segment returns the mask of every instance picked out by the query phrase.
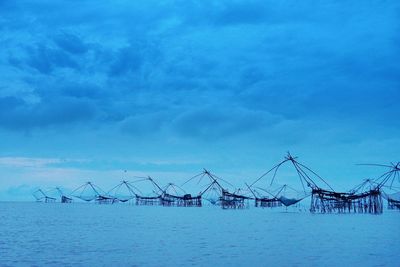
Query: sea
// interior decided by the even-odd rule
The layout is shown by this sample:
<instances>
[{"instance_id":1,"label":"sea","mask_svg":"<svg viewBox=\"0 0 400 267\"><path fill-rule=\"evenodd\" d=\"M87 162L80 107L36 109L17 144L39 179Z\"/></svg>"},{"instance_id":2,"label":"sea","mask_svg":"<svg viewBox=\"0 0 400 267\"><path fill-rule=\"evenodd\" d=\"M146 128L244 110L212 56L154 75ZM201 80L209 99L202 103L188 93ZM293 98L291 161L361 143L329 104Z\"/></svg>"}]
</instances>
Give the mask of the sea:
<instances>
[{"instance_id":1,"label":"sea","mask_svg":"<svg viewBox=\"0 0 400 267\"><path fill-rule=\"evenodd\" d=\"M96 204L70 203L0 202L0 266L214 266L343 266L400 266L400 211L386 210L382 215L360 214L311 214L305 209L292 209L250 208L238 210L224 210L216 206L190 207L135 206L130 204L100 205Z\"/></svg>"}]
</instances>

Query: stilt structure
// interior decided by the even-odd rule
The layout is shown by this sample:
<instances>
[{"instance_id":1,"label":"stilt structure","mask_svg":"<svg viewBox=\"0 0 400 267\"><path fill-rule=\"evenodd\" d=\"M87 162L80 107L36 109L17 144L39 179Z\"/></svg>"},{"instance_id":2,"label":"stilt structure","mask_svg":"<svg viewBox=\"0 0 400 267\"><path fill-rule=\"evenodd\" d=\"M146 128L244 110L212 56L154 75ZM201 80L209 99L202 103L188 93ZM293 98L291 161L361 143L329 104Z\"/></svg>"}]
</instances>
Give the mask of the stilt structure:
<instances>
[{"instance_id":1,"label":"stilt structure","mask_svg":"<svg viewBox=\"0 0 400 267\"><path fill-rule=\"evenodd\" d=\"M265 174L273 173L271 184L271 186L274 181L278 170L284 163L289 162L294 168L301 183L303 190L303 194L288 185L284 185L275 196L284 206L288 207L294 205L310 195L305 188L307 187L311 189L311 202L310 211L314 213L367 213L378 214L382 213L382 201L379 186L374 187L369 179L349 192L336 192L324 179L311 169L298 161L289 152L284 161L275 166ZM329 188L327 189L323 189L314 181L317 179ZM286 189L291 189L295 194L290 197L286 195Z\"/></svg>"},{"instance_id":2,"label":"stilt structure","mask_svg":"<svg viewBox=\"0 0 400 267\"><path fill-rule=\"evenodd\" d=\"M348 201L344 201L347 205L347 212L360 213L366 213L379 214L383 212L383 201L381 191L381 187L372 180L367 178L364 182L352 189L347 197Z\"/></svg>"},{"instance_id":3,"label":"stilt structure","mask_svg":"<svg viewBox=\"0 0 400 267\"><path fill-rule=\"evenodd\" d=\"M127 181L123 180L123 181L114 187L109 191L108 190L107 195L112 197L114 199L114 203L118 202L122 202L123 203L132 201L136 196L136 194L135 190L140 192L140 190L136 187Z\"/></svg>"},{"instance_id":4,"label":"stilt structure","mask_svg":"<svg viewBox=\"0 0 400 267\"><path fill-rule=\"evenodd\" d=\"M163 206L168 206L189 207L201 207L202 205L201 199L201 195L195 196L190 195L192 194L187 194L184 189L172 183L170 183L163 189L163 193L161 198L161 202Z\"/></svg>"},{"instance_id":5,"label":"stilt structure","mask_svg":"<svg viewBox=\"0 0 400 267\"><path fill-rule=\"evenodd\" d=\"M383 196L387 201L387 208L390 210L400 210L400 187L394 187L396 186L389 187L383 186Z\"/></svg>"},{"instance_id":6,"label":"stilt structure","mask_svg":"<svg viewBox=\"0 0 400 267\"><path fill-rule=\"evenodd\" d=\"M380 190L372 180L368 179L364 181L364 182L348 192L335 192L318 188L314 188L312 192L312 198L311 202L312 212L329 213L335 212L340 213L364 213L379 214L383 212L383 205Z\"/></svg>"},{"instance_id":7,"label":"stilt structure","mask_svg":"<svg viewBox=\"0 0 400 267\"><path fill-rule=\"evenodd\" d=\"M192 181L197 181L196 183L196 187L200 187L199 192L195 197L197 197L201 203L202 206L202 201L203 199L213 205L219 205L222 193L222 187L217 181L213 179L211 173L204 169L202 172L192 177L186 181L181 185L182 187L186 185L186 186Z\"/></svg>"},{"instance_id":8,"label":"stilt structure","mask_svg":"<svg viewBox=\"0 0 400 267\"><path fill-rule=\"evenodd\" d=\"M314 188L313 191L312 206L316 211L325 212L329 212L336 211L342 213L360 213L381 214L383 211L383 201L382 196L387 198L389 208L396 208L396 202L400 203L400 201L392 198L397 194L391 194L383 192L383 188L393 189L393 184L396 179L399 179L400 163L390 165L372 164L358 164L363 165L376 166L390 168L390 170L386 172L375 180L367 179L362 183L348 192L341 193L323 190L319 188Z\"/></svg>"},{"instance_id":9,"label":"stilt structure","mask_svg":"<svg viewBox=\"0 0 400 267\"><path fill-rule=\"evenodd\" d=\"M62 190L58 187L55 188L55 189L58 193L60 198L60 202L63 203L70 203L72 202L72 198L65 195Z\"/></svg>"},{"instance_id":10,"label":"stilt structure","mask_svg":"<svg viewBox=\"0 0 400 267\"><path fill-rule=\"evenodd\" d=\"M400 202L399 200L391 199L393 198L389 198L387 199L388 203L388 209L393 210L400 210Z\"/></svg>"},{"instance_id":11,"label":"stilt structure","mask_svg":"<svg viewBox=\"0 0 400 267\"><path fill-rule=\"evenodd\" d=\"M248 200L252 198L241 193L241 189L230 191L222 186L221 183L225 183L233 187L233 185L221 178L204 169L201 173L191 178L182 185L184 185L193 179L197 178L199 184L204 178L208 178L208 180L201 191L196 197L200 202L202 198L207 201L213 205L220 205L224 209L239 209L243 208L248 207Z\"/></svg>"},{"instance_id":12,"label":"stilt structure","mask_svg":"<svg viewBox=\"0 0 400 267\"><path fill-rule=\"evenodd\" d=\"M226 190L222 190L221 205L222 209L240 209L247 208L248 206L248 201L252 198L248 196L241 194L240 189L236 191L238 192L230 193L230 192Z\"/></svg>"},{"instance_id":13,"label":"stilt structure","mask_svg":"<svg viewBox=\"0 0 400 267\"><path fill-rule=\"evenodd\" d=\"M136 205L149 205L147 206L161 205L161 199L163 191L162 190L160 186L149 176L147 177L135 177L139 179L129 183L132 185L134 183L146 183L151 186L151 192L144 194L142 193L143 189L139 189L139 186L136 187L137 191L135 194Z\"/></svg>"},{"instance_id":14,"label":"stilt structure","mask_svg":"<svg viewBox=\"0 0 400 267\"><path fill-rule=\"evenodd\" d=\"M400 189L398 185L400 184L400 162L395 163L391 163L390 165L378 164L358 164L360 165L364 165L382 167L389 169L388 171L384 173L375 180L376 186L376 190L378 190L380 194L382 193L383 198L386 198L388 207L390 209L400 210Z\"/></svg>"},{"instance_id":15,"label":"stilt structure","mask_svg":"<svg viewBox=\"0 0 400 267\"><path fill-rule=\"evenodd\" d=\"M379 214L383 212L383 198L387 199L388 208L400 210L400 187L396 187L396 183L400 183L400 163L388 165L372 164L360 164L390 168L375 180L368 179L348 192L337 192L320 176L308 167L297 161L297 158L288 153L284 160L269 170L250 185L246 185L254 197L250 196L240 189L236 189L228 182L218 177L205 169L199 174L189 179L184 184L196 178L200 181L205 181L206 183L197 194L189 194L182 188L172 183L168 184L165 188L161 188L151 177L143 177L133 182L123 181L106 193L97 186L90 182L84 184L72 191L71 196L87 202L93 201L99 204L105 204L135 200L136 205L155 205L189 207L200 207L204 204L203 200L226 209L239 209L247 207L249 200L254 199L256 207L277 207L282 206L289 207L295 205L305 198L311 195L310 213L362 213ZM286 162L293 170L303 190L298 190L290 184L277 185L275 181L281 168ZM58 196L52 197L51 192L58 192L61 203L70 203L72 198L64 194L59 187L45 192L41 189L36 190L33 195L38 202L57 202ZM138 182L145 182L153 188L149 194L143 194L141 190L133 184ZM262 188L254 185L269 174L272 176L268 188ZM220 183L228 183L232 188L224 186ZM316 180L326 188L317 185Z\"/></svg>"},{"instance_id":16,"label":"stilt structure","mask_svg":"<svg viewBox=\"0 0 400 267\"><path fill-rule=\"evenodd\" d=\"M311 171L313 175L318 177L326 184L324 180L318 176L307 167L301 164L288 152L287 156L281 162L274 166L251 184L247 185L255 197L255 207L270 207L270 208L283 206L287 207L295 205L311 194L310 192L312 188L317 188L316 184L310 177L305 170ZM299 183L301 186L302 190L298 190L287 184L281 185L275 182L278 175L278 172L282 166L287 163L290 162L295 174L298 178ZM254 185L263 179L268 179L270 180L267 188L254 187L256 186Z\"/></svg>"},{"instance_id":17,"label":"stilt structure","mask_svg":"<svg viewBox=\"0 0 400 267\"><path fill-rule=\"evenodd\" d=\"M89 202L93 201L98 204L110 204L115 203L116 199L112 197L107 195L102 189L90 182L87 182L79 187L72 191L71 195L76 198L80 199L86 202Z\"/></svg>"},{"instance_id":18,"label":"stilt structure","mask_svg":"<svg viewBox=\"0 0 400 267\"><path fill-rule=\"evenodd\" d=\"M48 196L42 189L35 190L32 194L36 200L36 202L42 202L49 203L56 202L56 198Z\"/></svg>"},{"instance_id":19,"label":"stilt structure","mask_svg":"<svg viewBox=\"0 0 400 267\"><path fill-rule=\"evenodd\" d=\"M280 200L276 198L274 194L267 191L261 188L251 188L249 185L245 184L253 195L255 200L255 207L269 208L282 206L282 202ZM267 195L264 194L266 193Z\"/></svg>"}]
</instances>

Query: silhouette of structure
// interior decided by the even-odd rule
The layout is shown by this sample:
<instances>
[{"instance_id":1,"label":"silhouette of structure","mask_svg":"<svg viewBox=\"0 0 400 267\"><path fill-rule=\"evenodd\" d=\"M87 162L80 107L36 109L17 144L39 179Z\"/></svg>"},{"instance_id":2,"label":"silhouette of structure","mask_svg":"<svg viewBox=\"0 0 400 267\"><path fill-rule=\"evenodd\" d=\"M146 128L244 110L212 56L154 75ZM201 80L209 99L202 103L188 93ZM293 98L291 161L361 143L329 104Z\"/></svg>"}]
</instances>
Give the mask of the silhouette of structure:
<instances>
[{"instance_id":1,"label":"silhouette of structure","mask_svg":"<svg viewBox=\"0 0 400 267\"><path fill-rule=\"evenodd\" d=\"M309 188L317 187L314 181L310 177L310 175L305 176L304 173L306 173L304 169L308 169L308 167L299 164L296 159L288 152L287 156L279 163L270 169L250 185L245 184L253 194L255 198L255 207L270 207L270 208L283 206L288 207L296 204L310 195ZM298 177L303 190L301 192L288 184L280 185L276 183L276 178L282 165L287 163L291 163L295 172ZM269 187L265 188L255 187L254 185L263 179L265 179L269 176L270 180ZM323 179L318 176L321 180L325 182Z\"/></svg>"},{"instance_id":2,"label":"silhouette of structure","mask_svg":"<svg viewBox=\"0 0 400 267\"><path fill-rule=\"evenodd\" d=\"M136 196L135 190L140 191L136 187L127 181L123 180L123 181L111 189L107 194L109 196L113 198L114 199L114 203L118 202L122 202L123 203L128 202L134 199Z\"/></svg>"},{"instance_id":3,"label":"silhouette of structure","mask_svg":"<svg viewBox=\"0 0 400 267\"><path fill-rule=\"evenodd\" d=\"M292 197L288 197L284 194L287 188L297 191L286 185L283 186L279 192L274 196L286 207L296 204L309 195L307 192L306 187L311 188L311 199L310 212L315 213L369 213L378 214L383 212L382 201L379 187L372 186L370 179L366 181L349 192L336 192L325 180L309 167L297 161L297 158L288 153L284 160L266 173L274 172L271 183L272 184L281 165L287 162L291 163L297 174L303 188L303 194ZM317 179L325 185L329 189L325 189L321 187L315 182ZM370 187L366 188L368 184Z\"/></svg>"},{"instance_id":4,"label":"silhouette of structure","mask_svg":"<svg viewBox=\"0 0 400 267\"><path fill-rule=\"evenodd\" d=\"M137 192L135 192L135 195L136 205L148 205L152 206L157 205L161 205L162 190L160 186L149 176L147 177L136 177L140 179L135 181L130 183L130 184L137 183L142 183L144 182L150 185L152 188L151 192L146 195L142 193L142 189L141 191L137 186Z\"/></svg>"},{"instance_id":5,"label":"silhouette of structure","mask_svg":"<svg viewBox=\"0 0 400 267\"><path fill-rule=\"evenodd\" d=\"M193 196L192 195L185 192L185 190L178 186L172 183L169 183L163 190L161 201L163 206L168 206L189 207L200 207L202 206L201 195Z\"/></svg>"},{"instance_id":6,"label":"silhouette of structure","mask_svg":"<svg viewBox=\"0 0 400 267\"><path fill-rule=\"evenodd\" d=\"M400 187L396 187L395 183L400 183L400 162L388 165L376 164L359 164L389 168L388 170L376 179L367 179L348 192L337 192L320 176L307 166L299 162L297 158L288 153L284 160L273 167L251 184L246 185L251 195L240 189L236 189L233 185L205 169L200 173L187 180L182 186L197 179L197 185L203 182L198 194L189 194L181 187L169 182L163 189L150 177L138 177L138 180L131 182L124 180L106 193L102 189L90 182L85 183L72 191L71 196L86 202L94 202L100 204L106 204L131 202L137 205L155 205L185 207L202 207L204 199L213 205L217 205L224 209L240 209L248 207L249 200L255 199L255 207L278 207L283 206L287 207L294 206L305 198L311 195L310 213L364 213L379 214L383 212L383 198L387 199L388 209L400 210ZM72 203L72 198L64 194L60 188L57 187L46 192L41 189L36 190L33 195L37 202L56 202L59 195L61 203ZM292 168L300 183L302 191L288 184L280 185L276 183L280 167L287 163ZM268 188L264 188L254 185L269 174L271 179ZM146 190L147 194L137 185L141 182L150 186L150 190ZM324 188L315 182L316 180L326 188ZM59 194L54 196L50 193L55 192ZM230 186L222 186L223 182Z\"/></svg>"},{"instance_id":7,"label":"silhouette of structure","mask_svg":"<svg viewBox=\"0 0 400 267\"><path fill-rule=\"evenodd\" d=\"M255 200L255 207L269 208L278 207L282 206L282 202L277 198L275 196L273 192L266 191L265 189L257 187L252 189L249 185L245 184L253 195Z\"/></svg>"},{"instance_id":8,"label":"silhouette of structure","mask_svg":"<svg viewBox=\"0 0 400 267\"><path fill-rule=\"evenodd\" d=\"M221 205L222 209L242 209L248 207L248 200L252 199L251 197L244 195L240 193L240 189L235 192L231 193L230 192L226 190L222 190Z\"/></svg>"},{"instance_id":9,"label":"silhouette of structure","mask_svg":"<svg viewBox=\"0 0 400 267\"><path fill-rule=\"evenodd\" d=\"M383 192L383 197L387 199L388 209L393 209L400 210L400 190L398 186L397 186L400 182L400 162L395 163L390 163L390 165L380 164L358 164L361 165L365 165L372 166L381 167L389 169L375 180L376 185L375 188L379 193Z\"/></svg>"},{"instance_id":10,"label":"silhouette of structure","mask_svg":"<svg viewBox=\"0 0 400 267\"><path fill-rule=\"evenodd\" d=\"M110 204L115 203L116 199L112 197L107 195L103 190L91 182L87 182L74 190L73 190L71 194L74 197L82 200L86 202L90 202L93 201L98 204Z\"/></svg>"},{"instance_id":11,"label":"silhouette of structure","mask_svg":"<svg viewBox=\"0 0 400 267\"><path fill-rule=\"evenodd\" d=\"M39 202L43 202L47 203L56 202L56 198L48 196L42 189L35 190L32 194L38 203Z\"/></svg>"},{"instance_id":12,"label":"silhouette of structure","mask_svg":"<svg viewBox=\"0 0 400 267\"><path fill-rule=\"evenodd\" d=\"M248 207L248 200L252 198L243 194L240 189L231 192L220 184L225 183L233 186L228 182L205 169L200 174L196 175L185 182L183 185L196 178L201 182L207 176L208 180L203 190L195 197L199 203L201 200L203 198L213 205L220 205L224 209L239 209L243 208Z\"/></svg>"},{"instance_id":13,"label":"silhouette of structure","mask_svg":"<svg viewBox=\"0 0 400 267\"><path fill-rule=\"evenodd\" d=\"M55 189L58 193L60 197L60 202L63 203L72 203L72 198L65 195L62 190L58 187L55 188Z\"/></svg>"},{"instance_id":14,"label":"silhouette of structure","mask_svg":"<svg viewBox=\"0 0 400 267\"><path fill-rule=\"evenodd\" d=\"M337 192L325 190L318 188L314 188L312 194L312 212L331 213L331 212L346 213L365 213L380 214L383 210L383 204L380 190L371 180L367 179L361 184L356 187L349 192Z\"/></svg>"},{"instance_id":15,"label":"silhouette of structure","mask_svg":"<svg viewBox=\"0 0 400 267\"><path fill-rule=\"evenodd\" d=\"M390 198L386 199L388 200L388 209L395 210L393 209L400 210L400 202L399 200L395 200Z\"/></svg>"},{"instance_id":16,"label":"silhouette of structure","mask_svg":"<svg viewBox=\"0 0 400 267\"><path fill-rule=\"evenodd\" d=\"M313 213L370 213L377 214L382 213L383 207L381 194L379 185L375 185L372 180L367 180L353 189L349 192L337 192L320 176L310 168L298 161L297 158L288 153L284 160L276 165L264 174L249 186L250 190L255 183L256 183L268 174L272 174L272 178L270 184L272 186L279 170L283 164L290 163L296 172L304 192L301 192L286 184L278 188L273 191L264 189L263 191L268 193L269 196L260 197L252 190L256 199L255 206L273 207L280 206L276 204L278 201L287 207L294 205L310 195L311 199L310 211ZM324 189L315 182L317 179L328 188ZM289 198L288 194L289 189L291 193ZM307 191L311 188L311 192Z\"/></svg>"}]
</instances>

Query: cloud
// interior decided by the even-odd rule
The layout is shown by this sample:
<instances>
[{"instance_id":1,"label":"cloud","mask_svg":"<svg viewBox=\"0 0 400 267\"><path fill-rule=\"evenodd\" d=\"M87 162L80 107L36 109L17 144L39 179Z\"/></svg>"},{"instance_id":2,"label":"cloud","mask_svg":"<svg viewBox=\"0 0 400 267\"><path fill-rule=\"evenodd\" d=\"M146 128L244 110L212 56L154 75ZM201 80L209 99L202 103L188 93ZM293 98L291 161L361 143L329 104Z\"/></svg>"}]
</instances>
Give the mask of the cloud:
<instances>
[{"instance_id":1,"label":"cloud","mask_svg":"<svg viewBox=\"0 0 400 267\"><path fill-rule=\"evenodd\" d=\"M201 90L208 105L214 96L222 101L221 105L231 106L232 99L225 99L225 92L216 95L215 91L236 91L239 97L233 99L234 105L241 105L245 109L257 109L290 117L308 115L311 105L324 109L324 105L318 105L317 94L322 96L340 86L347 90L367 85L359 77L369 77L369 84L382 85L388 87L398 85L396 65L389 62L389 57L398 54L391 38L394 32L382 29L390 22L380 22L382 27L372 33L368 30L369 26L379 21L380 15L366 20L363 15L369 13L369 9L360 10L354 15L363 18L355 21L347 13L339 14L345 23L358 29L353 36L349 34L352 28L342 27L343 38L333 38L336 18L332 16L322 16L321 13L343 8L340 4L331 5L321 4L316 6L318 12L305 16L300 20L298 15L307 8L307 4L290 4L275 5L258 1L238 1L207 4L186 1L179 8L173 9L170 5L160 4L149 10L147 4L134 4L120 3L112 6L100 5L96 15L87 17L91 2L84 2L80 9L72 13L73 20L62 20L68 15L63 12L54 15L52 11L59 9L59 4L47 3L29 5L27 12L34 14L38 18L16 34L8 33L7 49L15 49L20 52L8 58L8 62L20 69L19 75L14 73L27 86L34 86L33 93L43 99L42 106L46 105L47 97L58 98L63 101L65 97L95 99L105 117L122 119L136 115L137 100L145 89L160 98L167 99L163 106L179 103L192 102L192 94L171 101L171 96L178 95L178 90ZM206 23L195 29L186 17L196 12L198 20ZM375 53L372 60L364 56L378 46L386 48ZM124 27L131 15L135 14L135 27ZM20 37L29 41L30 45L13 46ZM367 34L371 35L370 41L354 48ZM32 36L29 31L36 28L41 31L39 36ZM124 104L122 112L115 103L131 103L129 108ZM43 77L29 71L26 65L44 75ZM91 116L95 123L102 123L100 116ZM96 20L102 21L104 27L96 27ZM49 27L57 24L56 34ZM69 2L63 2L61 6L70 7ZM387 10L381 9L384 14L391 15ZM392 86L387 80L388 75L392 80ZM13 21L25 20L25 16ZM14 7L10 12L17 12ZM379 83L384 78L385 84ZM148 102L155 101L149 97ZM156 109L160 107L150 104ZM112 38L108 37L111 30Z\"/></svg>"},{"instance_id":2,"label":"cloud","mask_svg":"<svg viewBox=\"0 0 400 267\"><path fill-rule=\"evenodd\" d=\"M149 135L153 136L159 134L159 133L167 122L167 115L160 112L154 112L156 113L144 114L139 114L127 117L121 123L121 127L122 131L131 135L136 136L142 136Z\"/></svg>"},{"instance_id":3,"label":"cloud","mask_svg":"<svg viewBox=\"0 0 400 267\"><path fill-rule=\"evenodd\" d=\"M174 122L174 127L179 134L185 137L205 139L208 140L225 138L242 134L252 132L270 127L272 127L280 121L279 117L266 112L260 112L248 110L240 108L230 110L218 107L210 107L206 108L188 111L178 116Z\"/></svg>"},{"instance_id":4,"label":"cloud","mask_svg":"<svg viewBox=\"0 0 400 267\"><path fill-rule=\"evenodd\" d=\"M24 104L24 102L23 100L16 97L11 96L7 96L5 97L1 97L0 100L0 109L5 111L6 110L11 110L15 108Z\"/></svg>"},{"instance_id":5,"label":"cloud","mask_svg":"<svg viewBox=\"0 0 400 267\"><path fill-rule=\"evenodd\" d=\"M358 3L342 3L335 1L315 3L310 13L310 2L272 1L169 1L120 1L116 3L95 3L82 0L78 8L70 1L47 1L23 3L1 1L0 38L2 45L0 55L0 137L3 141L2 155L19 157L30 156L55 158L54 154L71 158L70 154L107 161L107 167L124 167L116 159L134 154L146 163L150 157L186 158L188 153L217 168L230 169L229 162L237 166L260 163L267 153L280 153L292 148L321 157L320 146L338 156L343 149L351 160L351 148L370 141L372 145L359 147L361 154L369 154L372 149L390 157L396 154L389 146L378 146L373 140L396 144L400 130L395 123L400 111L398 103L400 80L398 22L399 3L374 1L360 7ZM101 168L100 164L91 167Z\"/></svg>"},{"instance_id":6,"label":"cloud","mask_svg":"<svg viewBox=\"0 0 400 267\"><path fill-rule=\"evenodd\" d=\"M10 167L33 168L39 168L44 167L65 165L73 163L82 163L87 162L87 160L81 159L72 159L50 158L43 158L21 157L0 157L0 165L2 165L5 167Z\"/></svg>"},{"instance_id":7,"label":"cloud","mask_svg":"<svg viewBox=\"0 0 400 267\"><path fill-rule=\"evenodd\" d=\"M259 1L245 1L247 2L239 1L233 1L229 3L224 3L223 6L217 14L215 18L215 23L223 25L228 24L253 24L262 23L268 20L270 15L267 8L269 6L267 3Z\"/></svg>"},{"instance_id":8,"label":"cloud","mask_svg":"<svg viewBox=\"0 0 400 267\"><path fill-rule=\"evenodd\" d=\"M17 98L11 97L0 98L0 123L2 129L19 130L28 130L36 128L58 125L64 125L91 119L96 113L96 109L90 102L74 98L60 97L56 99L49 99L44 103L29 104Z\"/></svg>"},{"instance_id":9,"label":"cloud","mask_svg":"<svg viewBox=\"0 0 400 267\"><path fill-rule=\"evenodd\" d=\"M27 60L27 64L38 71L43 74L50 74L57 68L67 68L76 69L79 67L76 61L67 54L61 50L54 49L41 45L37 47L28 49L29 58Z\"/></svg>"},{"instance_id":10,"label":"cloud","mask_svg":"<svg viewBox=\"0 0 400 267\"><path fill-rule=\"evenodd\" d=\"M62 162L62 160L61 159L47 158L36 158L16 157L0 157L0 165L18 167L43 167L48 165Z\"/></svg>"},{"instance_id":11,"label":"cloud","mask_svg":"<svg viewBox=\"0 0 400 267\"><path fill-rule=\"evenodd\" d=\"M177 13L184 18L185 23L192 25L202 25L222 27L225 26L248 25L255 25L270 22L268 23L275 22L280 18L286 18L286 16L294 14L286 14L275 5L272 4L267 1L216 1L212 2L184 1L179 1L180 8Z\"/></svg>"},{"instance_id":12,"label":"cloud","mask_svg":"<svg viewBox=\"0 0 400 267\"><path fill-rule=\"evenodd\" d=\"M86 53L89 49L89 46L82 41L82 39L77 36L73 34L64 32L59 34L54 37L54 41L59 47L72 54L82 54Z\"/></svg>"},{"instance_id":13,"label":"cloud","mask_svg":"<svg viewBox=\"0 0 400 267\"><path fill-rule=\"evenodd\" d=\"M123 48L119 50L115 57L115 59L111 65L110 68L110 75L114 76L118 76L126 74L137 71L140 67L142 63L142 60L141 55L139 50L138 52L135 48L131 47L126 47L128 48Z\"/></svg>"}]
</instances>

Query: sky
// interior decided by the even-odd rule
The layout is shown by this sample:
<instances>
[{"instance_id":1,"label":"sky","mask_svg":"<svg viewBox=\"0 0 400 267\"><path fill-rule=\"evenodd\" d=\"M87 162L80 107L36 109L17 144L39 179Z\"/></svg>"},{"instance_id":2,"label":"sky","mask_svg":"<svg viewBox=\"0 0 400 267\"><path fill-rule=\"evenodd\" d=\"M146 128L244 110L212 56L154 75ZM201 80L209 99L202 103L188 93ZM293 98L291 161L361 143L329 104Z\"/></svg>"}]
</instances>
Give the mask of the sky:
<instances>
[{"instance_id":1,"label":"sky","mask_svg":"<svg viewBox=\"0 0 400 267\"><path fill-rule=\"evenodd\" d=\"M120 180L138 175L152 175L162 184L172 181L178 183L200 172L205 168L239 186L256 179L264 172L283 159L288 151L323 177L336 189L348 189L366 178L374 178L385 170L355 165L359 163L386 163L399 161L400 133L399 121L400 109L400 5L398 1L310 1L193 1L189 0L173 1L148 0L144 1L0 1L0 192L0 200L32 200L31 192L37 188L60 186L72 189L89 180L106 189L116 185Z\"/></svg>"}]
</instances>

